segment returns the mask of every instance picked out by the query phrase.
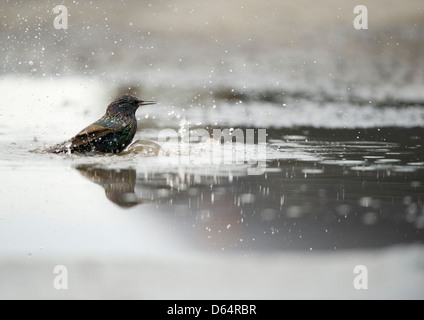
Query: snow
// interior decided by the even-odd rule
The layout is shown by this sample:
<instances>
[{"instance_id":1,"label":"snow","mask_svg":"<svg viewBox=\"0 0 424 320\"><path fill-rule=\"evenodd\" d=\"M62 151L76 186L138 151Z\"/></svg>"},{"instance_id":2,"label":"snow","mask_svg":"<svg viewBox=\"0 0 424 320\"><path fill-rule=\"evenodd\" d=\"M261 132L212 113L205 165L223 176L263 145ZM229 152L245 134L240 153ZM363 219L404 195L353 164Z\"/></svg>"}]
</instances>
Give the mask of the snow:
<instances>
[{"instance_id":1,"label":"snow","mask_svg":"<svg viewBox=\"0 0 424 320\"><path fill-rule=\"evenodd\" d=\"M57 256L39 257L35 256L19 258L15 257L3 258L0 263L0 299L26 298L51 299L217 299L300 299L424 299L424 249L420 247L397 247L369 252L356 250L336 253L322 253L313 251L306 253L252 254L248 256L240 255L224 255L212 256L192 253L172 256L161 256L151 255L138 257L115 254L104 256L67 257ZM52 272L57 264L67 266L69 276L69 290L55 290L52 284L56 275ZM353 272L356 265L363 265L367 267L369 281L368 290L356 290L352 284L356 276Z\"/></svg>"},{"instance_id":2,"label":"snow","mask_svg":"<svg viewBox=\"0 0 424 320\"><path fill-rule=\"evenodd\" d=\"M289 107L284 107L278 103L254 102L239 104L231 104L225 101L213 102L204 101L198 106L189 107L173 104L168 97L154 97L160 102L158 106L140 109L137 114L139 118L149 119L149 122L160 128L179 128L182 116L189 124L200 124L204 127L210 125L217 125L221 127L280 128L302 126L322 128L366 128L398 126L403 127L415 127L424 125L424 107L416 105L405 107L383 107L370 105L357 107L335 103L321 103L304 100L291 103ZM112 86L94 78L67 77L63 78L25 78L17 76L5 76L0 79L0 93L3 102L0 106L1 125L0 130L0 139L31 139L35 137L50 141L57 141L69 138L84 127L100 118L104 113L107 106L114 97ZM146 91L147 98L143 96L144 99L151 99ZM338 112L342 109L343 115Z\"/></svg>"}]
</instances>

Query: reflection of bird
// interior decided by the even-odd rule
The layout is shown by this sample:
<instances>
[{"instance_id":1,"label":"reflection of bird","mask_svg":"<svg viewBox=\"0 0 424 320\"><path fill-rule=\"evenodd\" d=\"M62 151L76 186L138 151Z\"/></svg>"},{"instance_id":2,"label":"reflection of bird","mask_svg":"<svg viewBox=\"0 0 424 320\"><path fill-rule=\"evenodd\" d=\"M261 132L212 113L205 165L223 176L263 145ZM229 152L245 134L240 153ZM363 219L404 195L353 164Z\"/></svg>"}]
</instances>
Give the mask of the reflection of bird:
<instances>
[{"instance_id":1,"label":"reflection of bird","mask_svg":"<svg viewBox=\"0 0 424 320\"><path fill-rule=\"evenodd\" d=\"M146 202L143 200L138 198L135 193L134 190L136 183L136 171L132 169L111 170L109 169L97 168L91 165L80 165L75 168L84 176L95 183L103 187L107 198L114 203L122 207L129 207Z\"/></svg>"},{"instance_id":2,"label":"reflection of bird","mask_svg":"<svg viewBox=\"0 0 424 320\"><path fill-rule=\"evenodd\" d=\"M124 95L114 100L107 108L106 114L100 119L86 128L69 140L61 144L59 144L46 150L47 152L56 153L81 153L90 152L119 153L130 144L136 132L137 126L137 122L135 117L135 113L139 106L154 104L157 102L139 100L131 95Z\"/></svg>"}]
</instances>

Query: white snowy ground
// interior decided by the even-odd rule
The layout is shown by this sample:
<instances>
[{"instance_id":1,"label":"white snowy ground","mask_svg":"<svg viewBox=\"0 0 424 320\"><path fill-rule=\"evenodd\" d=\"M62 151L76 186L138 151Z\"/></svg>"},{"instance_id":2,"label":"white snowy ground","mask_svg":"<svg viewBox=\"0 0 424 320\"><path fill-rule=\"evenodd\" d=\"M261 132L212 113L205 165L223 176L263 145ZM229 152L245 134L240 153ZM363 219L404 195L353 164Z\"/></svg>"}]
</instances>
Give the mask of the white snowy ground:
<instances>
[{"instance_id":1,"label":"white snowy ground","mask_svg":"<svg viewBox=\"0 0 424 320\"><path fill-rule=\"evenodd\" d=\"M424 247L400 247L383 250L366 252L362 251L355 251L332 253L314 253L310 254L282 253L264 255L254 254L247 257L240 255L220 257L200 254L189 254L165 256L147 256L138 258L121 256L110 256L80 257L61 259L57 256L46 258L32 258L3 257L0 263L0 299L18 298L57 299L234 299L424 299ZM368 270L368 290L355 290L353 283L356 276L353 272L354 266L360 264L365 265ZM57 264L65 265L68 270L68 290L56 290L53 285L54 279L57 275L52 272Z\"/></svg>"}]
</instances>

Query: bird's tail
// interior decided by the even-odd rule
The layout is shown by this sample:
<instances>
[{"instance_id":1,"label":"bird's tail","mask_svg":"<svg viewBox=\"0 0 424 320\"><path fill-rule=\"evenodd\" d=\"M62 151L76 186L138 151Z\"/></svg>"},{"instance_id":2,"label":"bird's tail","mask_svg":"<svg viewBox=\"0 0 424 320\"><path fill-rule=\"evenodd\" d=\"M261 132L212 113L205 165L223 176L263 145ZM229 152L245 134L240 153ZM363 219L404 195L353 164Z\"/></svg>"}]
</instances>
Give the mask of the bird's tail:
<instances>
[{"instance_id":1,"label":"bird's tail","mask_svg":"<svg viewBox=\"0 0 424 320\"><path fill-rule=\"evenodd\" d=\"M73 151L71 147L71 143L68 141L66 141L64 142L51 147L49 147L43 150L44 152L49 153L53 153L57 154L62 153L73 153Z\"/></svg>"}]
</instances>

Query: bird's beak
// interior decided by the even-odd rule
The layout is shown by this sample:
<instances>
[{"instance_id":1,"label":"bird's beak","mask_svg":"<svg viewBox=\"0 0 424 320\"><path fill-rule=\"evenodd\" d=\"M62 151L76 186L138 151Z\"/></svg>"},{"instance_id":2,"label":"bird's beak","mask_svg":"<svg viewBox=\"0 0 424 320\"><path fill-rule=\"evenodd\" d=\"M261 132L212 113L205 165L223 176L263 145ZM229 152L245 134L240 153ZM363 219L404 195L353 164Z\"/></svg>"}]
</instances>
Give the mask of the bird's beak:
<instances>
[{"instance_id":1,"label":"bird's beak","mask_svg":"<svg viewBox=\"0 0 424 320\"><path fill-rule=\"evenodd\" d=\"M139 100L138 105L141 106L156 104L158 103L155 101L147 101Z\"/></svg>"}]
</instances>

